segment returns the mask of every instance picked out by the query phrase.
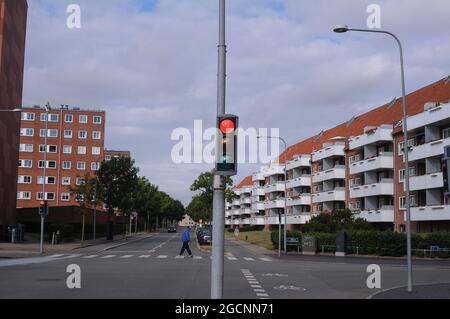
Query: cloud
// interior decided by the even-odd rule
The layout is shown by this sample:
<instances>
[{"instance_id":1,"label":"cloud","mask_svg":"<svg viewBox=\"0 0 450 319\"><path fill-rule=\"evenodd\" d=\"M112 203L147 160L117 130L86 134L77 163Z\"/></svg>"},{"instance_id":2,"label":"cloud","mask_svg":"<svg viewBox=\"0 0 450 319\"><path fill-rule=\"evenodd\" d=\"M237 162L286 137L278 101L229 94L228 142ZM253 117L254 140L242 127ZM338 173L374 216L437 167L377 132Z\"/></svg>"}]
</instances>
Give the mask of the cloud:
<instances>
[{"instance_id":1,"label":"cloud","mask_svg":"<svg viewBox=\"0 0 450 319\"><path fill-rule=\"evenodd\" d=\"M124 0L77 0L82 10L82 29L73 31L66 27L66 7L74 1L58 0L35 0L29 2L24 101L27 105L42 104L49 100L55 105L63 104L107 110L106 147L131 150L143 175L169 193L187 203L191 196L189 186L197 174L212 167L205 165L176 165L171 163L170 153L174 143L170 139L171 131L179 126L192 130L194 120L204 120L204 128L215 123L217 88L217 0L162 0L158 1ZM400 94L398 52L394 41L388 37L353 33L339 35L331 32L332 26L341 22L364 28L367 16L366 6L374 1L227 0L227 17L228 70L227 75L227 112L239 114L242 127L277 127L288 142L293 143L347 120L355 115L387 102ZM450 35L447 27L450 14L450 3L446 0L421 1L417 0L378 1L382 9L382 26L397 33L404 43L408 92L448 75L450 68ZM238 179L258 169L258 165L241 165Z\"/></svg>"}]
</instances>

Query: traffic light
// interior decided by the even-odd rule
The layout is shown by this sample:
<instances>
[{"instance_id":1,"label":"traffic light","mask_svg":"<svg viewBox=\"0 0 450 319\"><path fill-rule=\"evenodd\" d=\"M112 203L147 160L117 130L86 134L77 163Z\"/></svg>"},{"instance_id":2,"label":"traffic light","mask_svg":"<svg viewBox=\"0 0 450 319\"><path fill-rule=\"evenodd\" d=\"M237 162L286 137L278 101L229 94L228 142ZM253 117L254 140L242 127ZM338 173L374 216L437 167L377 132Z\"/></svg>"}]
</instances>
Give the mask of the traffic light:
<instances>
[{"instance_id":1,"label":"traffic light","mask_svg":"<svg viewBox=\"0 0 450 319\"><path fill-rule=\"evenodd\" d=\"M216 158L216 173L223 176L233 176L237 174L237 137L238 121L238 117L234 115L224 115L217 118L218 139L217 143L218 143Z\"/></svg>"},{"instance_id":2,"label":"traffic light","mask_svg":"<svg viewBox=\"0 0 450 319\"><path fill-rule=\"evenodd\" d=\"M47 216L48 214L48 201L41 200L40 203L39 210L39 214L42 216Z\"/></svg>"}]
</instances>

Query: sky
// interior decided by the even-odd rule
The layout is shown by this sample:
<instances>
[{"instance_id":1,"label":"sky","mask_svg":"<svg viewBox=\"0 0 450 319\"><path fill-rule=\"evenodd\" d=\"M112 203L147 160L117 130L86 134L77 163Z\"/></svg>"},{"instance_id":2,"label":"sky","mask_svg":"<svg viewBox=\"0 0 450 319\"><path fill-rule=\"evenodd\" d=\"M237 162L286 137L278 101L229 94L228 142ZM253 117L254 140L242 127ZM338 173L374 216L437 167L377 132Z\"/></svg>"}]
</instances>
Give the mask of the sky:
<instances>
[{"instance_id":1,"label":"sky","mask_svg":"<svg viewBox=\"0 0 450 319\"><path fill-rule=\"evenodd\" d=\"M177 142L170 139L175 128L193 129L195 120L202 120L204 127L215 126L217 88L218 0L28 0L29 5L24 88L24 106L43 105L48 101L54 106L64 105L105 110L107 115L105 146L110 149L130 150L142 175L175 198L187 205L192 197L189 187L200 173L213 169L209 164L174 164L170 152ZM394 32L402 41L405 53L406 84L408 93L450 75L450 34L448 27L450 1L446 0L314 0L227 0L227 113L239 115L241 128L279 128L281 135L290 145L348 120L354 116L386 103L401 95L398 48L390 37L365 33L336 34L332 32L333 25L345 23L353 27L366 28L369 4L378 4L381 9L381 28ZM69 15L66 11L69 4L78 4L81 9L81 29L68 29L66 22ZM239 166L239 175L234 178L235 182L259 169L260 164L244 164Z\"/></svg>"}]
</instances>

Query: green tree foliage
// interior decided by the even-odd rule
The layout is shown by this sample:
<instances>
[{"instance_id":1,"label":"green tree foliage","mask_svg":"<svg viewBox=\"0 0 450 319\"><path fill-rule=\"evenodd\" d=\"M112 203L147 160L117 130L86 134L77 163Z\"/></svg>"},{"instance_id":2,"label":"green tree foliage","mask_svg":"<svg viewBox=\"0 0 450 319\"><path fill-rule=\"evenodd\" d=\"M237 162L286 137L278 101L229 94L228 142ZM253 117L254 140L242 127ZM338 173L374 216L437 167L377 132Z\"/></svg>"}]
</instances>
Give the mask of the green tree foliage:
<instances>
[{"instance_id":1,"label":"green tree foliage","mask_svg":"<svg viewBox=\"0 0 450 319\"><path fill-rule=\"evenodd\" d=\"M322 213L318 216L312 217L310 221L302 227L302 232L334 233L339 230L368 230L372 229L372 225L364 219L359 218L355 218L351 211L348 208L343 210L338 210L330 214L328 213Z\"/></svg>"}]
</instances>

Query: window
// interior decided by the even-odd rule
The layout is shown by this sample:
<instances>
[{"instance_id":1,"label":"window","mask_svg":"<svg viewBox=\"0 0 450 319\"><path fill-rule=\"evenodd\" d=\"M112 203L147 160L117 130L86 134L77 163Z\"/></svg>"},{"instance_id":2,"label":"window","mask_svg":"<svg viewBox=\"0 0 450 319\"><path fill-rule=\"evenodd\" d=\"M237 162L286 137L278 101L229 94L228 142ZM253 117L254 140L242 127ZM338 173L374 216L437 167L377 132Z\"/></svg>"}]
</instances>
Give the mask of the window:
<instances>
[{"instance_id":1,"label":"window","mask_svg":"<svg viewBox=\"0 0 450 319\"><path fill-rule=\"evenodd\" d=\"M349 204L351 210L360 210L361 208L361 203L360 201L356 201L354 202L350 202L350 206Z\"/></svg>"},{"instance_id":2,"label":"window","mask_svg":"<svg viewBox=\"0 0 450 319\"><path fill-rule=\"evenodd\" d=\"M99 169L100 163L96 162L92 162L91 165L91 170L93 171L97 171Z\"/></svg>"},{"instance_id":3,"label":"window","mask_svg":"<svg viewBox=\"0 0 450 319\"><path fill-rule=\"evenodd\" d=\"M446 128L442 130L442 138L445 139L450 137L450 128Z\"/></svg>"},{"instance_id":4,"label":"window","mask_svg":"<svg viewBox=\"0 0 450 319\"><path fill-rule=\"evenodd\" d=\"M57 153L57 146L55 145L47 145L47 153ZM45 151L45 145L40 145L39 148L39 152L44 153Z\"/></svg>"},{"instance_id":5,"label":"window","mask_svg":"<svg viewBox=\"0 0 450 319\"><path fill-rule=\"evenodd\" d=\"M49 114L49 118L48 121L51 122L58 122L58 114ZM45 122L46 120L46 115L48 114L44 113L41 113L40 120L41 118L41 121Z\"/></svg>"},{"instance_id":6,"label":"window","mask_svg":"<svg viewBox=\"0 0 450 319\"><path fill-rule=\"evenodd\" d=\"M406 208L405 196L401 196L403 197L399 197L399 205L401 210L407 209ZM412 207L416 206L416 202L415 197L414 195L410 195L410 207Z\"/></svg>"},{"instance_id":7,"label":"window","mask_svg":"<svg viewBox=\"0 0 450 319\"><path fill-rule=\"evenodd\" d=\"M43 200L43 193L42 192L38 192L36 195L36 199L39 200Z\"/></svg>"},{"instance_id":8,"label":"window","mask_svg":"<svg viewBox=\"0 0 450 319\"><path fill-rule=\"evenodd\" d=\"M71 114L66 114L65 116L65 120L63 120L67 123L72 123L73 121L73 115Z\"/></svg>"},{"instance_id":9,"label":"window","mask_svg":"<svg viewBox=\"0 0 450 319\"><path fill-rule=\"evenodd\" d=\"M32 128L21 128L20 133L21 136L26 136L30 137L34 136L34 129Z\"/></svg>"},{"instance_id":10,"label":"window","mask_svg":"<svg viewBox=\"0 0 450 319\"><path fill-rule=\"evenodd\" d=\"M20 152L33 152L33 144L20 144L19 149Z\"/></svg>"},{"instance_id":11,"label":"window","mask_svg":"<svg viewBox=\"0 0 450 319\"><path fill-rule=\"evenodd\" d=\"M57 168L56 167L56 161L47 161L47 163L46 168L53 169ZM38 168L43 168L44 166L44 162L43 160L39 160L38 163Z\"/></svg>"},{"instance_id":12,"label":"window","mask_svg":"<svg viewBox=\"0 0 450 319\"><path fill-rule=\"evenodd\" d=\"M399 142L398 145L398 153L399 155L403 155L404 154L403 152L404 146L404 142ZM416 144L416 142L415 138L412 138L408 140L408 149L415 146Z\"/></svg>"},{"instance_id":13,"label":"window","mask_svg":"<svg viewBox=\"0 0 450 319\"><path fill-rule=\"evenodd\" d=\"M77 177L76 180L76 185L79 186L83 183L83 178L81 177Z\"/></svg>"},{"instance_id":14,"label":"window","mask_svg":"<svg viewBox=\"0 0 450 319\"><path fill-rule=\"evenodd\" d=\"M65 130L64 133L64 138L72 138L73 135L72 130Z\"/></svg>"},{"instance_id":15,"label":"window","mask_svg":"<svg viewBox=\"0 0 450 319\"><path fill-rule=\"evenodd\" d=\"M31 184L32 182L32 176L18 176L18 184Z\"/></svg>"},{"instance_id":16,"label":"window","mask_svg":"<svg viewBox=\"0 0 450 319\"><path fill-rule=\"evenodd\" d=\"M111 156L110 155L106 155L105 158L106 161L110 161L111 160Z\"/></svg>"},{"instance_id":17,"label":"window","mask_svg":"<svg viewBox=\"0 0 450 319\"><path fill-rule=\"evenodd\" d=\"M85 124L88 123L88 116L86 115L80 115L79 118L79 123Z\"/></svg>"},{"instance_id":18,"label":"window","mask_svg":"<svg viewBox=\"0 0 450 319\"><path fill-rule=\"evenodd\" d=\"M100 140L101 138L101 132L99 131L93 131L92 134L92 139L96 140Z\"/></svg>"},{"instance_id":19,"label":"window","mask_svg":"<svg viewBox=\"0 0 450 319\"><path fill-rule=\"evenodd\" d=\"M64 161L63 164L63 169L66 170L70 170L71 168L71 161Z\"/></svg>"},{"instance_id":20,"label":"window","mask_svg":"<svg viewBox=\"0 0 450 319\"><path fill-rule=\"evenodd\" d=\"M27 168L32 168L32 160L19 160L18 167Z\"/></svg>"},{"instance_id":21,"label":"window","mask_svg":"<svg viewBox=\"0 0 450 319\"><path fill-rule=\"evenodd\" d=\"M69 177L62 177L62 185L63 185L67 186L71 184L71 178Z\"/></svg>"},{"instance_id":22,"label":"window","mask_svg":"<svg viewBox=\"0 0 450 319\"><path fill-rule=\"evenodd\" d=\"M31 192L17 192L17 199L22 200L30 200L31 198Z\"/></svg>"},{"instance_id":23,"label":"window","mask_svg":"<svg viewBox=\"0 0 450 319\"><path fill-rule=\"evenodd\" d=\"M65 145L63 148L63 153L66 154L71 154L72 152L72 146L68 145Z\"/></svg>"},{"instance_id":24,"label":"window","mask_svg":"<svg viewBox=\"0 0 450 319\"><path fill-rule=\"evenodd\" d=\"M22 112L21 115L21 120L28 121L34 121L35 119L35 113L26 112Z\"/></svg>"},{"instance_id":25,"label":"window","mask_svg":"<svg viewBox=\"0 0 450 319\"><path fill-rule=\"evenodd\" d=\"M86 163L84 162L77 162L77 169L80 170L85 170L86 168Z\"/></svg>"},{"instance_id":26,"label":"window","mask_svg":"<svg viewBox=\"0 0 450 319\"><path fill-rule=\"evenodd\" d=\"M82 155L86 154L87 150L86 146L78 146L78 148L77 153L81 155Z\"/></svg>"},{"instance_id":27,"label":"window","mask_svg":"<svg viewBox=\"0 0 450 319\"><path fill-rule=\"evenodd\" d=\"M100 116L94 116L93 119L93 123L96 124L101 124L102 122L102 117Z\"/></svg>"},{"instance_id":28,"label":"window","mask_svg":"<svg viewBox=\"0 0 450 319\"><path fill-rule=\"evenodd\" d=\"M58 137L58 130L56 129L48 129L48 137L54 138ZM40 137L45 137L45 129L41 129L40 132Z\"/></svg>"},{"instance_id":29,"label":"window","mask_svg":"<svg viewBox=\"0 0 450 319\"><path fill-rule=\"evenodd\" d=\"M405 171L404 169L400 169L399 172L399 182L404 182L405 178ZM416 176L416 168L414 167L409 167L409 171L410 177L415 176Z\"/></svg>"},{"instance_id":30,"label":"window","mask_svg":"<svg viewBox=\"0 0 450 319\"><path fill-rule=\"evenodd\" d=\"M55 200L55 193L51 192L47 192L46 195L46 200L52 201Z\"/></svg>"},{"instance_id":31,"label":"window","mask_svg":"<svg viewBox=\"0 0 450 319\"><path fill-rule=\"evenodd\" d=\"M70 194L68 193L62 193L61 196L61 201L70 201Z\"/></svg>"},{"instance_id":32,"label":"window","mask_svg":"<svg viewBox=\"0 0 450 319\"><path fill-rule=\"evenodd\" d=\"M51 176L47 176L46 179L46 184L51 185L55 185L56 183L56 178ZM42 176L38 176L38 180L37 183L38 185L42 185L44 180L44 177Z\"/></svg>"},{"instance_id":33,"label":"window","mask_svg":"<svg viewBox=\"0 0 450 319\"><path fill-rule=\"evenodd\" d=\"M100 151L101 151L100 147L92 147L92 155L100 155Z\"/></svg>"},{"instance_id":34,"label":"window","mask_svg":"<svg viewBox=\"0 0 450 319\"><path fill-rule=\"evenodd\" d=\"M87 132L85 131L79 131L79 139L86 139L87 137Z\"/></svg>"}]
</instances>

